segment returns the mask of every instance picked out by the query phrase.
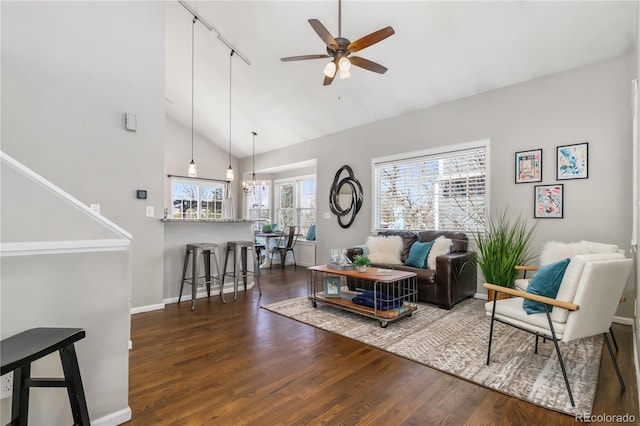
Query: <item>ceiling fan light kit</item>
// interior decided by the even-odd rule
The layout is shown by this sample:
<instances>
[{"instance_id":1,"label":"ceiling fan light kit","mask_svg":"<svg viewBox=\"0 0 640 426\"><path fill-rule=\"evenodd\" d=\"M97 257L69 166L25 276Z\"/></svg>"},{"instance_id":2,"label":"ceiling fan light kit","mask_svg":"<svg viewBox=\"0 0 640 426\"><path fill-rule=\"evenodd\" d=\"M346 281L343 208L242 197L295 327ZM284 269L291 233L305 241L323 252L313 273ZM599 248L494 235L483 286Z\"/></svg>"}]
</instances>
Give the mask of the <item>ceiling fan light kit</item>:
<instances>
[{"instance_id":1,"label":"ceiling fan light kit","mask_svg":"<svg viewBox=\"0 0 640 426\"><path fill-rule=\"evenodd\" d=\"M349 71L351 67L351 63L347 57L341 57L339 60L339 65L340 71Z\"/></svg>"},{"instance_id":2,"label":"ceiling fan light kit","mask_svg":"<svg viewBox=\"0 0 640 426\"><path fill-rule=\"evenodd\" d=\"M336 66L334 62L329 62L325 67L324 71L324 75L328 77L332 78L335 76L336 70Z\"/></svg>"},{"instance_id":3,"label":"ceiling fan light kit","mask_svg":"<svg viewBox=\"0 0 640 426\"><path fill-rule=\"evenodd\" d=\"M338 68L340 71L340 78L343 79L351 76L350 70L352 65L381 74L386 72L387 68L372 61L359 57L349 55L377 43L394 34L395 32L391 26L386 27L365 36L353 42L341 36L341 0L338 1L339 8L338 13L338 37L334 38L319 20L315 19L309 19L308 22L325 44L326 48L327 54L315 54L280 58L283 62L314 59L324 59L329 58L333 60L324 67L324 85L330 85L335 77Z\"/></svg>"}]
</instances>

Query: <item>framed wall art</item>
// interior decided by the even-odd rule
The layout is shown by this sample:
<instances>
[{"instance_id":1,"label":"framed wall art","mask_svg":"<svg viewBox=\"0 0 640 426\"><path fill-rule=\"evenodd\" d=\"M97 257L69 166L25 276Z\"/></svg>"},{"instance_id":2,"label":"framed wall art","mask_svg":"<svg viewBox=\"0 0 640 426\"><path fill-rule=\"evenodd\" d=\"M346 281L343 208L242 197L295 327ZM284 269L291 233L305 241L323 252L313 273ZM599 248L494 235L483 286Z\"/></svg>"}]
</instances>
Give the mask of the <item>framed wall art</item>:
<instances>
[{"instance_id":1,"label":"framed wall art","mask_svg":"<svg viewBox=\"0 0 640 426\"><path fill-rule=\"evenodd\" d=\"M563 184L557 184L553 185L536 185L534 188L534 218L563 218Z\"/></svg>"},{"instance_id":2,"label":"framed wall art","mask_svg":"<svg viewBox=\"0 0 640 426\"><path fill-rule=\"evenodd\" d=\"M557 147L557 180L578 179L588 178L588 142L587 142L577 144L560 146Z\"/></svg>"},{"instance_id":3,"label":"framed wall art","mask_svg":"<svg viewBox=\"0 0 640 426\"><path fill-rule=\"evenodd\" d=\"M515 152L515 184L521 183L540 182L542 181L542 149L529 150L531 151Z\"/></svg>"}]
</instances>

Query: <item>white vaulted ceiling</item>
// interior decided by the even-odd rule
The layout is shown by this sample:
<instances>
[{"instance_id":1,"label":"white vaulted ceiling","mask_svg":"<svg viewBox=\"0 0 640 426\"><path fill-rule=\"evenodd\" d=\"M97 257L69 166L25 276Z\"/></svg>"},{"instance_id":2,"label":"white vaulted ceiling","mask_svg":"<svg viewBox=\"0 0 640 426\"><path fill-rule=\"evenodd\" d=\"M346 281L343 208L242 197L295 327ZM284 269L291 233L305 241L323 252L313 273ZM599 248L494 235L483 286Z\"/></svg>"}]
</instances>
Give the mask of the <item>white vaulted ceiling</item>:
<instances>
[{"instance_id":1,"label":"white vaulted ceiling","mask_svg":"<svg viewBox=\"0 0 640 426\"><path fill-rule=\"evenodd\" d=\"M338 5L336 1L189 1L189 5L252 63L249 67L236 55L232 59L231 133L234 157L250 157L252 146L251 130L259 133L256 153L273 150L379 120L621 55L634 49L636 2L546 1L521 2L393 1L343 1L342 6L342 36L352 41L388 25L395 29L394 35L362 51L358 55L386 66L390 71L382 75L354 67L351 78L343 80L336 77L332 85L323 87L323 71L328 59L281 63L280 57L326 53L324 44L307 21L311 18L319 19L335 38L338 34ZM195 28L195 69L194 126L196 132L226 150L229 144L229 48L199 22ZM176 1L166 3L166 114L191 129L191 14Z\"/></svg>"}]
</instances>

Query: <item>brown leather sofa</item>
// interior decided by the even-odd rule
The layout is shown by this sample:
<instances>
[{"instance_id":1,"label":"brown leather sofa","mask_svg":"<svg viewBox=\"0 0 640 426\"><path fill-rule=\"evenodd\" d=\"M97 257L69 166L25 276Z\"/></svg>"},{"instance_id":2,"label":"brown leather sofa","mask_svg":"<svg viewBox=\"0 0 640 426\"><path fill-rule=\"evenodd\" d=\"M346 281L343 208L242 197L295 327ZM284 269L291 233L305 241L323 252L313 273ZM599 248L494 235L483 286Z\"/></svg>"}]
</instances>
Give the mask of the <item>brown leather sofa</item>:
<instances>
[{"instance_id":1,"label":"brown leather sofa","mask_svg":"<svg viewBox=\"0 0 640 426\"><path fill-rule=\"evenodd\" d=\"M425 242L432 241L442 235L452 240L452 243L449 254L436 257L436 270L418 268L401 264L372 264L373 267L385 268L413 272L417 273L418 301L436 304L441 308L450 309L457 303L468 297L472 297L476 291L477 285L477 269L475 252L467 251L468 245L468 237L463 233L457 233L446 231L382 231L377 234L386 236L397 235L401 237L403 242L403 249L401 253L401 259L404 264L408 256L411 245L415 242ZM347 256L352 260L356 255L364 253L361 247L355 247L347 249Z\"/></svg>"}]
</instances>

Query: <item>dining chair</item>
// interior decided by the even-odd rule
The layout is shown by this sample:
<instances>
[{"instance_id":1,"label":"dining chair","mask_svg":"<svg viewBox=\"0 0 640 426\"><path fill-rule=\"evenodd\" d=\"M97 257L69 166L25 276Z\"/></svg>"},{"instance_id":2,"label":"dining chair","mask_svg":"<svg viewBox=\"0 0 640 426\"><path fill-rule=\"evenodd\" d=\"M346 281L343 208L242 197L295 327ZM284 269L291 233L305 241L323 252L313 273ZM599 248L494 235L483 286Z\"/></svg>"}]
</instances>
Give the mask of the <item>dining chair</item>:
<instances>
[{"instance_id":1,"label":"dining chair","mask_svg":"<svg viewBox=\"0 0 640 426\"><path fill-rule=\"evenodd\" d=\"M280 258L282 268L284 269L285 265L286 256L288 252L292 252L294 264L294 270L297 266L295 256L294 248L298 238L300 231L300 226L289 226L286 232L283 232L280 237L276 246L270 249L272 255L278 254ZM271 261L271 266L273 263Z\"/></svg>"}]
</instances>

